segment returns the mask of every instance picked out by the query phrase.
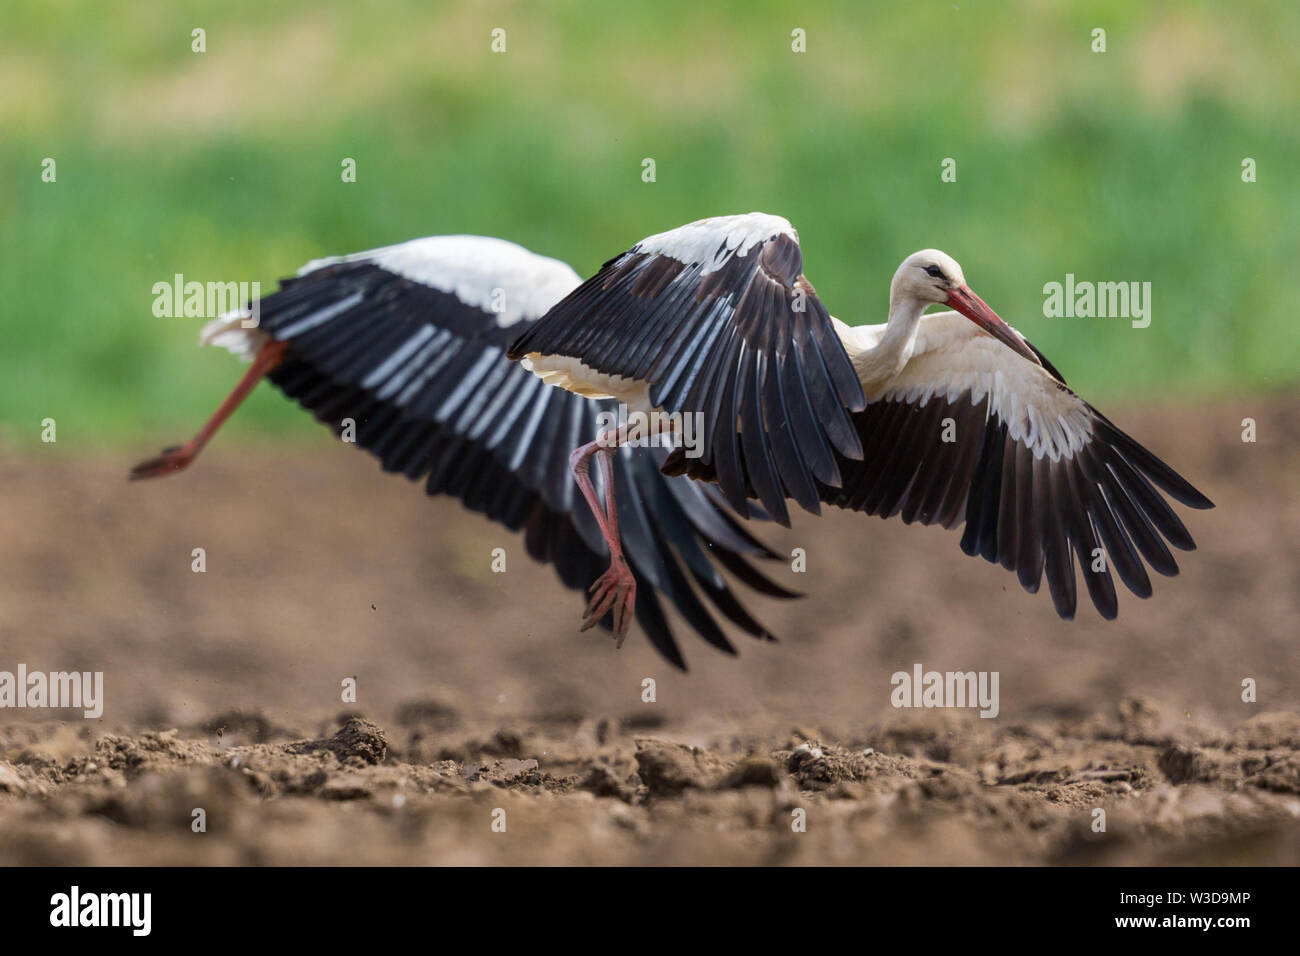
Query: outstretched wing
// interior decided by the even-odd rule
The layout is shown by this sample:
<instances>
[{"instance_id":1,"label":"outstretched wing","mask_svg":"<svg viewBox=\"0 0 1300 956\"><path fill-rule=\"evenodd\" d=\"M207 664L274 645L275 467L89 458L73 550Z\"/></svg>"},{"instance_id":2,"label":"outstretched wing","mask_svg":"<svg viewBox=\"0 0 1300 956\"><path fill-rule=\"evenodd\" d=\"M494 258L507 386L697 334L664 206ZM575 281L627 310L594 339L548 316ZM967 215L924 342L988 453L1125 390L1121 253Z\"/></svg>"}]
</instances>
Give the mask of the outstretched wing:
<instances>
[{"instance_id":1,"label":"outstretched wing","mask_svg":"<svg viewBox=\"0 0 1300 956\"><path fill-rule=\"evenodd\" d=\"M246 310L210 324L203 338L242 354L252 354L268 338L289 343L283 363L268 375L274 384L339 433L351 419L357 444L377 456L384 468L424 482L428 494L448 494L512 530L523 530L529 555L552 564L567 587L585 590L608 562L608 551L590 511L578 496L567 464L570 451L595 438L597 415L607 405L549 386L504 356L507 342L581 281L568 266L501 240L463 235L423 239L354 256L316 261L260 303L257 329L240 328ZM760 574L746 558L773 557L697 484L661 475L658 467L667 450L641 453L625 448L615 461L615 486L627 557L639 584L636 616L655 647L676 666L685 666L660 600L667 599L708 643L734 654L714 612L758 638L771 637L745 610L718 569L726 568L754 589L776 596L793 596Z\"/></svg>"},{"instance_id":2,"label":"outstretched wing","mask_svg":"<svg viewBox=\"0 0 1300 956\"><path fill-rule=\"evenodd\" d=\"M819 485L822 501L849 510L952 528L966 522L961 549L1015 571L1027 592L1036 592L1045 574L1058 615L1072 619L1078 604L1074 563L1078 563L1092 602L1105 619L1115 618L1118 609L1112 569L1135 595L1146 598L1153 592L1146 565L1169 577L1179 570L1166 542L1181 550L1194 550L1194 540L1160 492L1194 509L1212 508L1212 503L1172 469L1075 394L1040 352L1041 366L1026 361L955 313L938 313L924 318L912 358L900 373L852 419L864 452L861 461L840 457L841 485ZM715 481L714 470L682 455L679 449L665 463L663 473ZM851 332L870 336L884 327Z\"/></svg>"},{"instance_id":3,"label":"outstretched wing","mask_svg":"<svg viewBox=\"0 0 1300 956\"><path fill-rule=\"evenodd\" d=\"M861 446L849 414L864 407L861 385L813 287L802 274L802 257L795 229L782 217L754 213L703 220L648 238L613 259L514 340L508 354L515 359L527 357L540 372L549 356L576 361L601 374L647 384L651 405L673 413L700 415L700 465L716 473L718 485L733 507L742 509L750 488L777 522L788 525L787 496L817 514L821 487L841 484L841 460L861 458Z\"/></svg>"},{"instance_id":4,"label":"outstretched wing","mask_svg":"<svg viewBox=\"0 0 1300 956\"><path fill-rule=\"evenodd\" d=\"M912 358L890 385L853 418L865 452L861 461L841 460L842 486L820 488L824 501L839 507L950 528L966 522L961 548L1016 572L1024 589L1036 593L1044 574L1059 616L1072 619L1076 606L1076 560L1092 601L1105 619L1117 616L1117 597L1111 569L1140 598L1153 593L1146 565L1169 577L1179 570L1166 542L1181 550L1193 550L1194 540L1159 491L1194 509L1214 507L1204 495L1072 391L1049 363L1038 367L1015 354L954 312L924 317Z\"/></svg>"}]
</instances>

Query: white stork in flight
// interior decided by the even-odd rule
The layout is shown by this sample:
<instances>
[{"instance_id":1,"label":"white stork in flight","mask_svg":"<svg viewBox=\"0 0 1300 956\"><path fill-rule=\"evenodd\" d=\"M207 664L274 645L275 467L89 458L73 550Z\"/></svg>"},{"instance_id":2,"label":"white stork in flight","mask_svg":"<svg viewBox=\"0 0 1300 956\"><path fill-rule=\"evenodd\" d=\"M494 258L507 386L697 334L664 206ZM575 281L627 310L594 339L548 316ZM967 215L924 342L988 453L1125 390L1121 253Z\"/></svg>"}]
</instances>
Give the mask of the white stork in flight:
<instances>
[{"instance_id":1,"label":"white stork in flight","mask_svg":"<svg viewBox=\"0 0 1300 956\"><path fill-rule=\"evenodd\" d=\"M170 474L188 467L222 424L264 376L340 435L353 423L355 443L379 459L384 469L424 483L428 494L454 495L471 509L524 534L526 550L536 560L552 563L565 586L583 591L611 556L599 526L577 495L568 463L571 450L596 438L598 414L614 405L548 386L504 355L509 342L582 282L570 266L502 240L475 236L437 236L338 258L315 260L260 302L257 326L244 329L251 307L223 316L204 327L199 341L224 346L253 365L195 438L135 467L133 480ZM675 666L686 668L661 602L667 600L705 641L730 654L736 651L714 616L715 612L757 639L773 638L743 607L719 568L760 593L786 598L797 596L763 576L747 559L778 557L748 533L713 487L659 472L669 449L627 450L611 457L624 533L619 560L643 592L634 614L654 647ZM736 511L742 517L763 517L758 507Z\"/></svg>"},{"instance_id":2,"label":"white stork in flight","mask_svg":"<svg viewBox=\"0 0 1300 956\"><path fill-rule=\"evenodd\" d=\"M1076 559L1092 602L1105 619L1117 616L1117 595L1110 569L1140 598L1153 593L1144 563L1170 577L1179 570L1168 547L1193 550L1194 540L1159 491L1194 509L1213 507L1204 495L1072 391L1048 360L971 290L957 261L933 248L909 255L893 275L887 323L852 327L829 315L804 274L797 233L784 217L754 213L701 220L642 240L564 298L513 342L508 353L546 381L589 397L614 397L634 411L690 414L701 423L698 458L674 450L663 472L714 482L737 511L756 498L776 521L788 526L787 498L814 514L824 505L952 528L965 521L961 549L1015 571L1024 589L1035 593L1045 575L1057 614L1069 620L1076 610ZM607 493L604 511L587 473L593 455L605 476L620 444L637 436L615 427L573 454L575 476L600 524L613 561L593 587L585 625L612 611L620 639L635 603L636 577L619 550L621 511ZM923 314L930 305L948 305L953 311Z\"/></svg>"}]
</instances>

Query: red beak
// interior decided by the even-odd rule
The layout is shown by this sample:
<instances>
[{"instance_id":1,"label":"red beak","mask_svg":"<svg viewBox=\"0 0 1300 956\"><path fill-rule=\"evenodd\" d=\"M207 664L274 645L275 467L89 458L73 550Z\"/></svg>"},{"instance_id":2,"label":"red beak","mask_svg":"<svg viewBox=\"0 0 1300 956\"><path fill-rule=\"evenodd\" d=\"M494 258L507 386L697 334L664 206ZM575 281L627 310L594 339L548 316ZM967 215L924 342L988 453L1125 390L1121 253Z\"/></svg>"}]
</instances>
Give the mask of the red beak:
<instances>
[{"instance_id":1,"label":"red beak","mask_svg":"<svg viewBox=\"0 0 1300 956\"><path fill-rule=\"evenodd\" d=\"M1041 365L1038 358L1016 331L1012 328L968 286L964 285L949 293L947 304L956 311L965 316L990 335L1032 363Z\"/></svg>"}]
</instances>

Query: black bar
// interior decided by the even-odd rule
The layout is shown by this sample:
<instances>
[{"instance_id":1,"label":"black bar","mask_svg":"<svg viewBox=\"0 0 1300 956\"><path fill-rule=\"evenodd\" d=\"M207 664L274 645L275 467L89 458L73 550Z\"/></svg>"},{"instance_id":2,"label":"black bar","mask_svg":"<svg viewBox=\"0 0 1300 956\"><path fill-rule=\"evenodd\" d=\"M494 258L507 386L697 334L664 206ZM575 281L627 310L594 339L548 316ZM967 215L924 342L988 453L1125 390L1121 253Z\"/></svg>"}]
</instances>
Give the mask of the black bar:
<instances>
[{"instance_id":1,"label":"black bar","mask_svg":"<svg viewBox=\"0 0 1300 956\"><path fill-rule=\"evenodd\" d=\"M149 894L149 938L175 942L241 940L254 928L257 940L336 944L353 933L360 941L399 926L468 930L482 926L487 938L536 940L538 929L585 934L602 926L657 937L688 919L707 935L732 943L754 932L841 933L863 942L882 929L914 936L917 942L1015 940L1024 932L1050 932L1064 940L1144 938L1181 943L1195 935L1229 946L1256 930L1277 933L1292 930L1295 871L1283 868L1208 868L760 869L479 870L276 868L244 869L13 868L0 870L0 915L7 942L38 934L133 942L133 928L51 926L61 894L71 904L71 888L76 885L84 914L88 895L123 893ZM1245 920L1243 925L1188 926L1186 920ZM1152 919L1152 926L1119 922Z\"/></svg>"}]
</instances>

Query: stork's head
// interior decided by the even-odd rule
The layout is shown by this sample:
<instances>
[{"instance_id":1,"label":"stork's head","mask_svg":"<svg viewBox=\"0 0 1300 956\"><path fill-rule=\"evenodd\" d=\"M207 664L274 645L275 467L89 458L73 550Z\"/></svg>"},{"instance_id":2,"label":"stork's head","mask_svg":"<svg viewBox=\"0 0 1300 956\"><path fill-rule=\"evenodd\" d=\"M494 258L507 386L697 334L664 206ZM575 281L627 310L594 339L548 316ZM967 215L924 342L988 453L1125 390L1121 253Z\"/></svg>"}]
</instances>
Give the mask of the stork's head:
<instances>
[{"instance_id":1,"label":"stork's head","mask_svg":"<svg viewBox=\"0 0 1300 956\"><path fill-rule=\"evenodd\" d=\"M965 316L990 335L1029 361L1039 365L1038 358L1019 334L1003 320L967 285L960 265L951 257L938 249L925 249L908 256L899 267L892 280L890 298L891 312L896 305L907 301L946 305Z\"/></svg>"},{"instance_id":2,"label":"stork's head","mask_svg":"<svg viewBox=\"0 0 1300 956\"><path fill-rule=\"evenodd\" d=\"M947 303L952 290L966 285L960 265L944 252L936 249L925 249L912 254L905 259L894 275L891 286L891 306L899 302L911 299L927 303L942 304Z\"/></svg>"}]
</instances>

